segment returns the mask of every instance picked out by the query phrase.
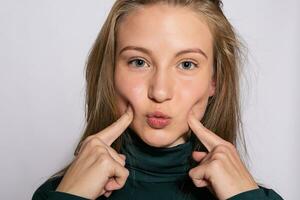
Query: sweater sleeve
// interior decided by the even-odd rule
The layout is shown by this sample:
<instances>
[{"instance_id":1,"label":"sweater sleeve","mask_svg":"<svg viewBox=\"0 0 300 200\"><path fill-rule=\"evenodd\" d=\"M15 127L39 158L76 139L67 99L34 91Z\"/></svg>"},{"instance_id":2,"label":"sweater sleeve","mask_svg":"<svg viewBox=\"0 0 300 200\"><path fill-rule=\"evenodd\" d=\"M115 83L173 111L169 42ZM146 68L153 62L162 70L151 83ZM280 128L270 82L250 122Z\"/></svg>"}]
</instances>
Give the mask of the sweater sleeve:
<instances>
[{"instance_id":1,"label":"sweater sleeve","mask_svg":"<svg viewBox=\"0 0 300 200\"><path fill-rule=\"evenodd\" d=\"M247 191L237 194L233 196L226 200L254 200L252 199L259 200L283 200L283 198L277 193L274 190L266 188L261 186L260 186L258 187L260 188Z\"/></svg>"},{"instance_id":2,"label":"sweater sleeve","mask_svg":"<svg viewBox=\"0 0 300 200\"><path fill-rule=\"evenodd\" d=\"M55 191L62 178L63 177L56 177L52 178L43 183L34 193L32 197L32 200L88 200L88 199L83 197L67 193L63 192Z\"/></svg>"}]
</instances>

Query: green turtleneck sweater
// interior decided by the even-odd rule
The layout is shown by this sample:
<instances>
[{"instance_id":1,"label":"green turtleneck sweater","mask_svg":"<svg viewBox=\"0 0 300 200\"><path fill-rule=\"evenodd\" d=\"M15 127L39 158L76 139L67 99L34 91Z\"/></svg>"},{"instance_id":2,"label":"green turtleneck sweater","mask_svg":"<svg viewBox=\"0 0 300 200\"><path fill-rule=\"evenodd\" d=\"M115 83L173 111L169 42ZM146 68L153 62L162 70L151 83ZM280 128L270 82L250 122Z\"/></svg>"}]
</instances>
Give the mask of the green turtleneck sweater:
<instances>
[{"instance_id":1,"label":"green turtleneck sweater","mask_svg":"<svg viewBox=\"0 0 300 200\"><path fill-rule=\"evenodd\" d=\"M169 148L159 148L150 146L141 140L130 128L124 133L129 139L122 145L121 152L126 155L126 163L125 167L129 170L129 176L123 188L115 191L107 198L101 195L97 200L102 200L106 199L113 200L151 200L155 199L180 200L215 200L215 198L206 187L200 188L195 187L188 175L188 171L193 165L190 161L196 138L193 134L186 143ZM62 192L55 191L60 182L63 177L56 177L48 180L41 185L33 194L32 200L86 200L86 198ZM252 200L256 199L263 200L283 200L274 190L259 186L261 188L240 193L227 200Z\"/></svg>"}]
</instances>

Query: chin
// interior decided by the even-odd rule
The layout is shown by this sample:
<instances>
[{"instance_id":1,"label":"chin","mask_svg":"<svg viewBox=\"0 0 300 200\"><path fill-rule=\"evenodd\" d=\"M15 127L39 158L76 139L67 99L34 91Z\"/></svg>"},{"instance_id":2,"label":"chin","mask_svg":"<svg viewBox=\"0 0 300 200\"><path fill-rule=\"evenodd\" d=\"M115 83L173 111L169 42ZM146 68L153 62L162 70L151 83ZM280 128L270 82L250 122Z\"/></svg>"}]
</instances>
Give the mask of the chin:
<instances>
[{"instance_id":1,"label":"chin","mask_svg":"<svg viewBox=\"0 0 300 200\"><path fill-rule=\"evenodd\" d=\"M133 126L132 128L136 133L144 142L150 146L157 147L162 147L166 148L178 145L185 142L182 137L182 133L177 133L174 129L170 130L169 131L170 127L168 127L161 129L154 129L150 127L147 125L141 128L135 127Z\"/></svg>"},{"instance_id":2,"label":"chin","mask_svg":"<svg viewBox=\"0 0 300 200\"><path fill-rule=\"evenodd\" d=\"M142 133L144 134L139 135L142 140L149 145L155 147L167 147L172 146L172 145L175 141L174 142L175 138L170 138L170 136L168 136L168 132L166 130L160 129L150 129L146 131Z\"/></svg>"}]
</instances>

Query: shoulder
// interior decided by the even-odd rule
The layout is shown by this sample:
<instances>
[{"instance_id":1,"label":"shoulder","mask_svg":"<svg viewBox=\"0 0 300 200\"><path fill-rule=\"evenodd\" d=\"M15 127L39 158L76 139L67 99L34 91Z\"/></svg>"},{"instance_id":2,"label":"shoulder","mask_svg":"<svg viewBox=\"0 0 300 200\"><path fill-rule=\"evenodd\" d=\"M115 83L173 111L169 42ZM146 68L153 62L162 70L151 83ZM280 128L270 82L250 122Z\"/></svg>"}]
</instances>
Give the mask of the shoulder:
<instances>
[{"instance_id":1,"label":"shoulder","mask_svg":"<svg viewBox=\"0 0 300 200\"><path fill-rule=\"evenodd\" d=\"M264 195L272 199L284 200L283 199L275 190L274 190L270 188L268 188L264 186L259 185L259 189L257 190L261 190Z\"/></svg>"},{"instance_id":2,"label":"shoulder","mask_svg":"<svg viewBox=\"0 0 300 200\"><path fill-rule=\"evenodd\" d=\"M63 177L64 176L58 176L50 178L49 179L39 186L32 196L32 200L87 200L89 199L79 196L68 193L63 192L55 191L61 181Z\"/></svg>"},{"instance_id":3,"label":"shoulder","mask_svg":"<svg viewBox=\"0 0 300 200\"><path fill-rule=\"evenodd\" d=\"M58 177L54 177L50 178L40 185L36 190L33 195L32 200L47 199L52 191L53 192L54 192L59 184L63 177L61 176L56 176Z\"/></svg>"},{"instance_id":4,"label":"shoulder","mask_svg":"<svg viewBox=\"0 0 300 200\"><path fill-rule=\"evenodd\" d=\"M266 186L259 185L259 188L243 192L236 195L228 199L229 200L250 200L254 199L269 200L283 200L283 198L277 193L272 189L270 188L264 187Z\"/></svg>"}]
</instances>

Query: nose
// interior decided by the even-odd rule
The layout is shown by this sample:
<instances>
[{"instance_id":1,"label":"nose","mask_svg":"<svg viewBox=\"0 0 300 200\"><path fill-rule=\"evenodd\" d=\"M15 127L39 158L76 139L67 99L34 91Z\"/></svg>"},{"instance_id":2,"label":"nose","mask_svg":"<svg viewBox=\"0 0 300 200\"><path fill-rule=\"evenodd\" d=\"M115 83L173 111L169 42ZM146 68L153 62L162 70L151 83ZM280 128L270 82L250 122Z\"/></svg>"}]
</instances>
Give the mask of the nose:
<instances>
[{"instance_id":1,"label":"nose","mask_svg":"<svg viewBox=\"0 0 300 200\"><path fill-rule=\"evenodd\" d=\"M160 69L162 70L156 70L154 74L151 77L149 86L148 91L148 97L152 100L158 103L161 103L168 100L172 99L173 95L173 88L175 84L174 83L172 79L171 73L168 73L167 70Z\"/></svg>"}]
</instances>

